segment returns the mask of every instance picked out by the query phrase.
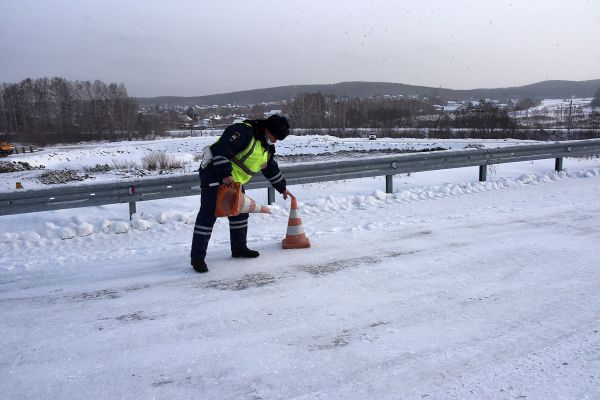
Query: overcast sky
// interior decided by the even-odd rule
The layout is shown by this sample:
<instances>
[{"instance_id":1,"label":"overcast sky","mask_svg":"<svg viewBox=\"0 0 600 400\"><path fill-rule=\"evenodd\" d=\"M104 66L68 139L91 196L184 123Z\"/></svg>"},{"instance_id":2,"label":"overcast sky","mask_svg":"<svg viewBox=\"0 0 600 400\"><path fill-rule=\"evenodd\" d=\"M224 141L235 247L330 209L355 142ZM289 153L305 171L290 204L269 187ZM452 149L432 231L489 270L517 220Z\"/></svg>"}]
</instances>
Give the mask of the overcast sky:
<instances>
[{"instance_id":1,"label":"overcast sky","mask_svg":"<svg viewBox=\"0 0 600 400\"><path fill-rule=\"evenodd\" d=\"M395 1L373 0L302 0L296 1L234 0L96 0L0 0L0 82L17 82L27 77L59 76L72 80L96 80L124 83L132 96L152 96L169 95L192 96L285 85L367 81L392 82L459 89L515 86L550 79L583 80L600 78L600 0L594 0L451 0Z\"/></svg>"}]
</instances>

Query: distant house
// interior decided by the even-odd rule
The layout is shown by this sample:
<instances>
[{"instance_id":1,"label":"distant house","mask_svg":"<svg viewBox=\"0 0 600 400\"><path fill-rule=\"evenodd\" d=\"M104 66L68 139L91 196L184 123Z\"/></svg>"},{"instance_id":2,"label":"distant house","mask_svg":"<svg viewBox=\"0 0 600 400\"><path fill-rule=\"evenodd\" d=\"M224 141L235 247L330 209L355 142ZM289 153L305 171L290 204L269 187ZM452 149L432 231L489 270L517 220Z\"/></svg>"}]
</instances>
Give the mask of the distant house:
<instances>
[{"instance_id":1,"label":"distant house","mask_svg":"<svg viewBox=\"0 0 600 400\"><path fill-rule=\"evenodd\" d=\"M462 105L462 104L456 101L448 101L446 106L441 106L433 105L436 109L440 110L440 109L446 112L453 112L458 110Z\"/></svg>"},{"instance_id":2,"label":"distant house","mask_svg":"<svg viewBox=\"0 0 600 400\"><path fill-rule=\"evenodd\" d=\"M280 115L284 112L281 110L274 109L276 110L271 110L267 112L264 113L265 118L267 118L273 115Z\"/></svg>"},{"instance_id":3,"label":"distant house","mask_svg":"<svg viewBox=\"0 0 600 400\"><path fill-rule=\"evenodd\" d=\"M237 116L233 116L233 123L241 123L245 120L248 119L247 116L239 115L235 115Z\"/></svg>"},{"instance_id":4,"label":"distant house","mask_svg":"<svg viewBox=\"0 0 600 400\"><path fill-rule=\"evenodd\" d=\"M210 127L211 125L211 120L209 119L203 119L196 121L196 123L194 125L194 129L205 129Z\"/></svg>"}]
</instances>

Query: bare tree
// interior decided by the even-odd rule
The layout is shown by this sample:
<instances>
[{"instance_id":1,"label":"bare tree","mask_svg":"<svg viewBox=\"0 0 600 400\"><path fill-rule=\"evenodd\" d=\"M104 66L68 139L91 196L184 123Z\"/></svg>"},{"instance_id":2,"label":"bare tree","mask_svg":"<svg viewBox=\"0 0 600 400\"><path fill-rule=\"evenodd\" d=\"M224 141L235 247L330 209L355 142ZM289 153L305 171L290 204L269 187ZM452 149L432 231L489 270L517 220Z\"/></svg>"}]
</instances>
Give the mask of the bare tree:
<instances>
[{"instance_id":1,"label":"bare tree","mask_svg":"<svg viewBox=\"0 0 600 400\"><path fill-rule=\"evenodd\" d=\"M600 89L599 87L595 94L594 98L590 104L591 107L593 108L600 107Z\"/></svg>"}]
</instances>

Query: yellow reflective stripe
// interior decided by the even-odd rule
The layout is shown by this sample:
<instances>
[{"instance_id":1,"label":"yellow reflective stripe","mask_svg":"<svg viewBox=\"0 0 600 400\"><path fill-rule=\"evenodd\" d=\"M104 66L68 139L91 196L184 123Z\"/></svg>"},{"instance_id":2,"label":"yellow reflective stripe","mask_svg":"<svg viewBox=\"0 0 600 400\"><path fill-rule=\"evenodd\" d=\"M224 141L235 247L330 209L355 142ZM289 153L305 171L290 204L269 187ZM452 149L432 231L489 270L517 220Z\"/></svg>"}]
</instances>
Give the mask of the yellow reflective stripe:
<instances>
[{"instance_id":1,"label":"yellow reflective stripe","mask_svg":"<svg viewBox=\"0 0 600 400\"><path fill-rule=\"evenodd\" d=\"M245 173L251 176L255 173L252 171L242 163L238 160L234 159L231 160L232 164L232 167L235 167L234 166L239 168Z\"/></svg>"},{"instance_id":2,"label":"yellow reflective stripe","mask_svg":"<svg viewBox=\"0 0 600 400\"><path fill-rule=\"evenodd\" d=\"M239 161L242 163L246 162L245 161L253 152L257 142L255 138L252 138L251 141L251 147L249 151L241 157L240 157Z\"/></svg>"}]
</instances>

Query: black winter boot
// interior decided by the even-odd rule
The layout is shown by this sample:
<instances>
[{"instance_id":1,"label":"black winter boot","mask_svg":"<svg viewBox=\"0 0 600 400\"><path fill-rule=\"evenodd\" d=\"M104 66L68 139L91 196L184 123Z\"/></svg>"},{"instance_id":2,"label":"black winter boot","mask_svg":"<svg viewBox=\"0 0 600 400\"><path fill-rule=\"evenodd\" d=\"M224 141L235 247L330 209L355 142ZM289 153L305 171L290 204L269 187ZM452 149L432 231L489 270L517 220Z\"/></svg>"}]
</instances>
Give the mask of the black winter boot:
<instances>
[{"instance_id":1,"label":"black winter boot","mask_svg":"<svg viewBox=\"0 0 600 400\"><path fill-rule=\"evenodd\" d=\"M192 258L191 260L191 264L194 270L199 273L204 273L208 272L207 264L205 263L204 259L198 258Z\"/></svg>"},{"instance_id":2,"label":"black winter boot","mask_svg":"<svg viewBox=\"0 0 600 400\"><path fill-rule=\"evenodd\" d=\"M255 258L259 256L260 255L258 251L248 249L247 247L241 247L243 248L232 249L232 257L235 258Z\"/></svg>"}]
</instances>

